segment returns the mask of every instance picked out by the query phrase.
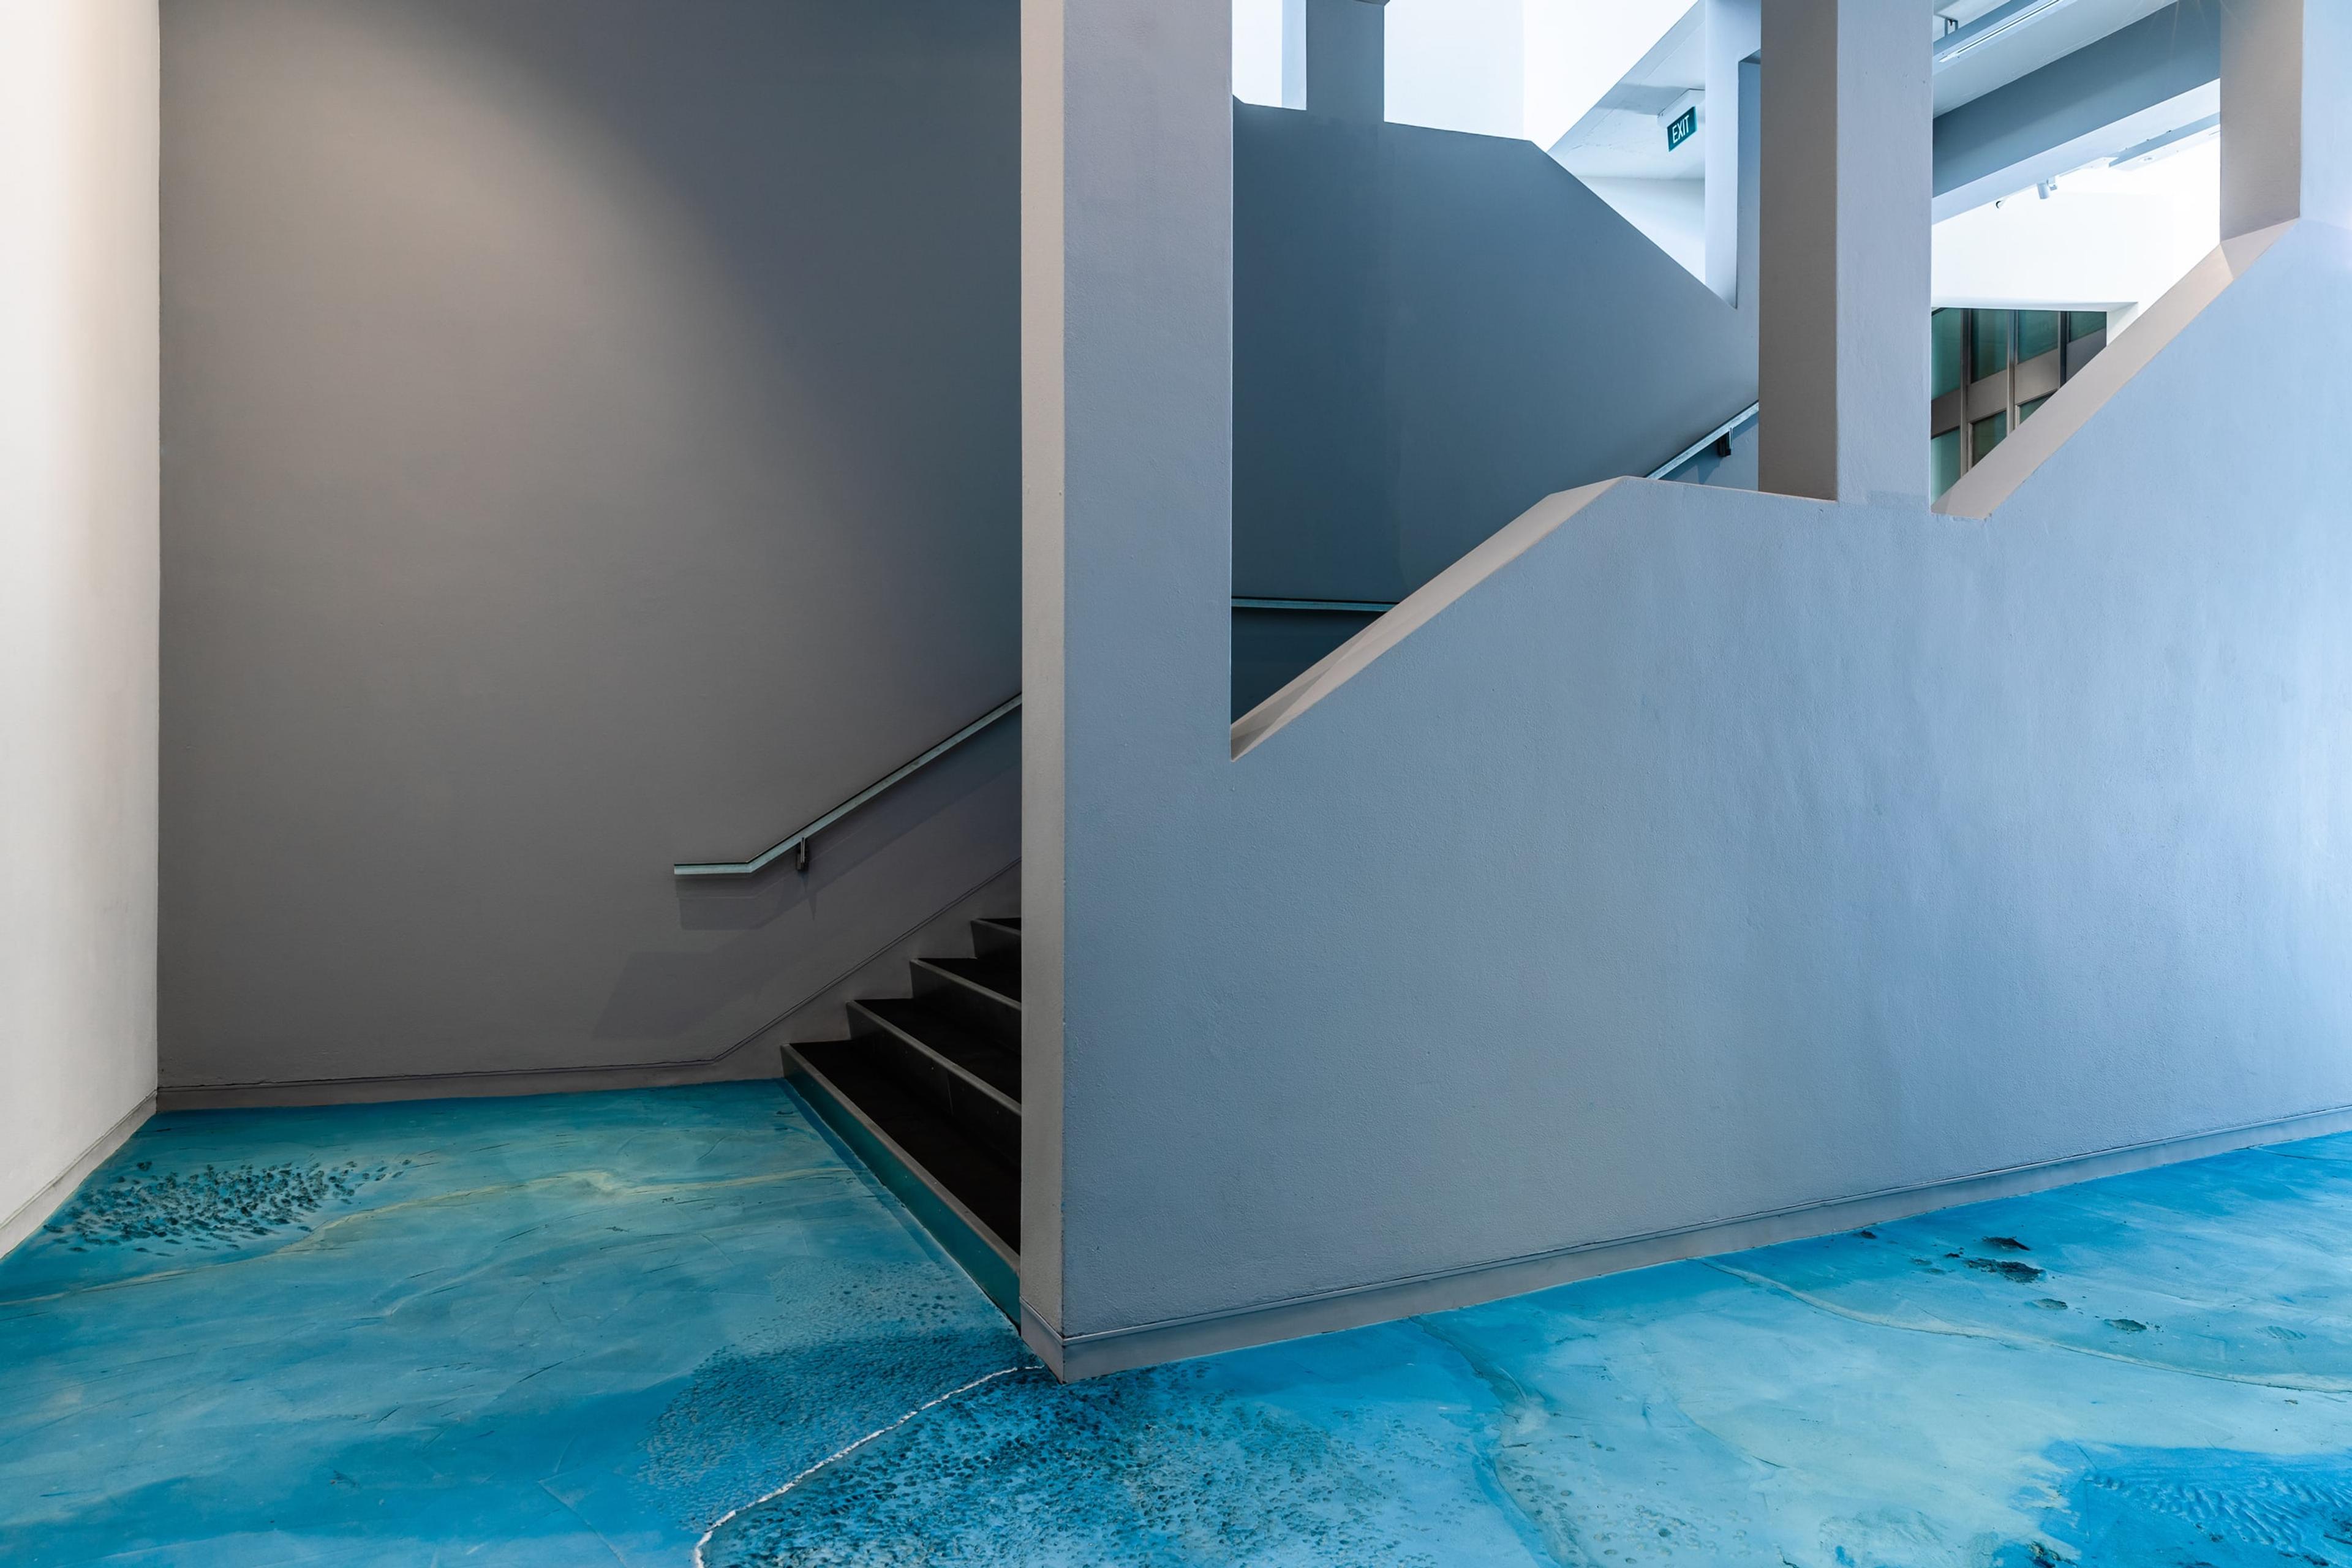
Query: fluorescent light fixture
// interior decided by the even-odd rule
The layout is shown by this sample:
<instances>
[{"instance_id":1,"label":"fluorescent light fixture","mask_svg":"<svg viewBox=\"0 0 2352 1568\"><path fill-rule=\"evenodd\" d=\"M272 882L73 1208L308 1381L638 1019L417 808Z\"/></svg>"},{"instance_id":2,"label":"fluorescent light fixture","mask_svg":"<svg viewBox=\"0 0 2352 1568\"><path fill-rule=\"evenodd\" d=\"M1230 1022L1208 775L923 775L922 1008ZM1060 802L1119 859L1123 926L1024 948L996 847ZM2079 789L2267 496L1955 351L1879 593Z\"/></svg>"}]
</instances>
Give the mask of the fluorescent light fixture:
<instances>
[{"instance_id":1,"label":"fluorescent light fixture","mask_svg":"<svg viewBox=\"0 0 2352 1568\"><path fill-rule=\"evenodd\" d=\"M2011 0L1937 41L1934 47L1934 65L1938 70L1981 46L2043 18L2072 4L2074 0Z\"/></svg>"}]
</instances>

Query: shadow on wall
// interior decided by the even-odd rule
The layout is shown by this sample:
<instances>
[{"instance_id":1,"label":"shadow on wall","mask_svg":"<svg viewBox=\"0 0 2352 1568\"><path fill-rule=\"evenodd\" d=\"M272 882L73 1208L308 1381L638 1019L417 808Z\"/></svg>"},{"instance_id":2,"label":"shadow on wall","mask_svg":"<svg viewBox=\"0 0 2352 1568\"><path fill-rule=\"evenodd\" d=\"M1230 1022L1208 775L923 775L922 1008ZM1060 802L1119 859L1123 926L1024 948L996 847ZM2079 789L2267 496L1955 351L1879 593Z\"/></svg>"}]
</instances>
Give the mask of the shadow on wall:
<instances>
[{"instance_id":1,"label":"shadow on wall","mask_svg":"<svg viewBox=\"0 0 2352 1568\"><path fill-rule=\"evenodd\" d=\"M750 879L678 879L675 888L680 930L732 933L715 945L632 953L623 967L593 1033L600 1039L672 1040L691 1037L697 1026L732 1005L755 997L787 1009L802 999L775 995L780 948L830 954L842 966L864 957L828 936L837 923L856 930L865 889L875 879L897 882L917 873L916 867L894 865L896 857L930 854L927 836L942 824L962 823L967 832L984 840L999 817L1018 815L1020 748L1017 718L887 793L827 831L814 845L807 872L797 870L789 856ZM945 889L950 898L967 889Z\"/></svg>"},{"instance_id":2,"label":"shadow on wall","mask_svg":"<svg viewBox=\"0 0 2352 1568\"><path fill-rule=\"evenodd\" d=\"M761 915L679 904L671 862L768 844L990 707L1018 683L1017 5L1011 0L660 5L624 0L177 0L163 9L165 544L163 1051L167 1085L536 1068L709 1055L1018 858L1017 780L978 752L820 845L815 876Z\"/></svg>"},{"instance_id":3,"label":"shadow on wall","mask_svg":"<svg viewBox=\"0 0 2352 1568\"><path fill-rule=\"evenodd\" d=\"M1730 308L1532 142L1400 125L1346 121L1288 110L1236 104L1234 133L1234 592L1245 596L1396 601L1547 495L1604 478L1647 473L1755 399L1757 377L1753 318Z\"/></svg>"}]
</instances>

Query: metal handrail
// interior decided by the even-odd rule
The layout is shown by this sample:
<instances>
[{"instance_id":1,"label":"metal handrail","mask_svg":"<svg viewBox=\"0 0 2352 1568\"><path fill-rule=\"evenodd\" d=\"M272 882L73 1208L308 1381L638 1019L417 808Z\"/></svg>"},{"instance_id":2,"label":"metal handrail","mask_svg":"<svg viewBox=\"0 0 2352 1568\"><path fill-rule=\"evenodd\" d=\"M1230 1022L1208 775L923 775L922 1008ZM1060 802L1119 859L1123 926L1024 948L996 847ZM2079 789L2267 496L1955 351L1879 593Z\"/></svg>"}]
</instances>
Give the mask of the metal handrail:
<instances>
[{"instance_id":1,"label":"metal handrail","mask_svg":"<svg viewBox=\"0 0 2352 1568\"><path fill-rule=\"evenodd\" d=\"M1234 597L1231 604L1234 609L1380 615L1396 607L1397 601L1378 601Z\"/></svg>"},{"instance_id":2,"label":"metal handrail","mask_svg":"<svg viewBox=\"0 0 2352 1568\"><path fill-rule=\"evenodd\" d=\"M745 861L675 864L674 874L681 878L749 877L764 870L786 854L795 852L795 868L805 872L809 863L809 845L814 836L1019 710L1024 700L1017 694L750 860ZM1394 602L1234 597L1231 601L1234 609L1300 611L1379 615L1396 607ZM1662 479L1758 416L1759 405L1752 405L1647 476Z\"/></svg>"},{"instance_id":3,"label":"metal handrail","mask_svg":"<svg viewBox=\"0 0 2352 1568\"><path fill-rule=\"evenodd\" d=\"M1716 447L1749 422L1760 416L1759 402L1750 405L1705 436L1645 477L1654 480L1664 480L1712 447Z\"/></svg>"},{"instance_id":4,"label":"metal handrail","mask_svg":"<svg viewBox=\"0 0 2352 1568\"><path fill-rule=\"evenodd\" d=\"M795 868L805 872L809 863L809 845L814 836L1021 709L1023 698L1016 695L862 790L753 858L740 862L679 863L673 867L676 877L748 877L762 871L789 852L796 851Z\"/></svg>"}]
</instances>

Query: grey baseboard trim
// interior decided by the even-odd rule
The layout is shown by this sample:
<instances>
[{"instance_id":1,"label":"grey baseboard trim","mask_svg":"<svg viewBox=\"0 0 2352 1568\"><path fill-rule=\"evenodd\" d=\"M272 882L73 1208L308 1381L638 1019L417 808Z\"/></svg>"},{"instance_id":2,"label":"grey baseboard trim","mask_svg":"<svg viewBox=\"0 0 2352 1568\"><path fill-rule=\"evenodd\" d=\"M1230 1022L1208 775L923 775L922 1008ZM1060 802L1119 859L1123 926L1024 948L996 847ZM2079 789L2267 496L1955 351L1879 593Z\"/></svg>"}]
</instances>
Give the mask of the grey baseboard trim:
<instances>
[{"instance_id":1,"label":"grey baseboard trim","mask_svg":"<svg viewBox=\"0 0 2352 1568\"><path fill-rule=\"evenodd\" d=\"M165 1110L269 1108L604 1091L780 1079L792 1070L779 1047L812 1035L801 1033L804 1025L831 1037L846 1033L838 1020L849 995L903 994L905 957L944 923L956 923L974 904L1006 895L1017 900L1019 860L990 875L772 1019L713 1057L679 1061L205 1084L167 1084L159 1090L159 1108Z\"/></svg>"},{"instance_id":2,"label":"grey baseboard trim","mask_svg":"<svg viewBox=\"0 0 2352 1568\"><path fill-rule=\"evenodd\" d=\"M585 1092L779 1079L783 1070L780 1058L769 1053L752 1054L737 1049L713 1063L674 1066L657 1064L523 1069L168 1087L159 1091L159 1108L166 1111L321 1106L443 1099L509 1097Z\"/></svg>"},{"instance_id":3,"label":"grey baseboard trim","mask_svg":"<svg viewBox=\"0 0 2352 1568\"><path fill-rule=\"evenodd\" d=\"M0 1257L5 1255L37 1231L94 1171L109 1158L156 1111L158 1097L152 1091L84 1150L66 1170L16 1209L0 1225Z\"/></svg>"},{"instance_id":4,"label":"grey baseboard trim","mask_svg":"<svg viewBox=\"0 0 2352 1568\"><path fill-rule=\"evenodd\" d=\"M1946 1181L1810 1204L1693 1226L1602 1241L1220 1312L1065 1337L1023 1300L1020 1324L1024 1338L1058 1377L1068 1381L1476 1304L1613 1273L1827 1235L1924 1214L2246 1149L2352 1130L2352 1107L2338 1108L1998 1170Z\"/></svg>"}]
</instances>

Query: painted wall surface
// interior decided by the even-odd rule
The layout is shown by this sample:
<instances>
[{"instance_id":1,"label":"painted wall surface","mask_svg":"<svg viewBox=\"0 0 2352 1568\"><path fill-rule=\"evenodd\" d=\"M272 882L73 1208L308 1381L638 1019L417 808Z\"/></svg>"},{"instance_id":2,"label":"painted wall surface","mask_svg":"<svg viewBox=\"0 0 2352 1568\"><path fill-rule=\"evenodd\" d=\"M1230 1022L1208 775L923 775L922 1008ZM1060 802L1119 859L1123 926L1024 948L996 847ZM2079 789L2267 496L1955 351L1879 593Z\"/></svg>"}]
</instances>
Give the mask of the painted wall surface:
<instances>
[{"instance_id":1,"label":"painted wall surface","mask_svg":"<svg viewBox=\"0 0 2352 1568\"><path fill-rule=\"evenodd\" d=\"M698 1061L721 1053L1018 857L1017 726L1009 724L817 843L813 870L742 887L677 887L673 861L741 858L777 840L1017 690L1016 7L1012 1L173 0L164 10L165 737L162 959L163 1076L177 1085ZM774 1073L764 1047L731 1066Z\"/></svg>"},{"instance_id":2,"label":"painted wall surface","mask_svg":"<svg viewBox=\"0 0 2352 1568\"><path fill-rule=\"evenodd\" d=\"M1755 396L1755 321L1695 297L1640 231L1614 217L1631 212L1696 273L1704 214L1646 215L1621 181L1601 193L1528 156L1522 141L1397 125L1378 128L1243 103L1235 124L1235 592L1249 596L1391 600L1417 586L1544 494L1608 477L1644 472ZM2006 194L2003 174L2213 84L2221 68L2218 12L2172 5L1934 121L1935 190L1974 205ZM2103 229L2087 247L2027 244L2021 253L2042 273L2082 271L2113 250ZM1387 13L1392 62L1451 30L1394 0ZM2047 279L2033 301L2136 302L2154 296L2064 289ZM2137 256L2158 240L2137 210L2116 218ZM1237 660L1264 665L1257 626L1237 626ZM2161 257L2142 270L2167 283L2182 270Z\"/></svg>"},{"instance_id":3,"label":"painted wall surface","mask_svg":"<svg viewBox=\"0 0 2352 1568\"><path fill-rule=\"evenodd\" d=\"M1392 601L1423 584L1545 494L1606 477L1647 472L1756 399L1755 327L1531 142L1417 127L1346 122L1309 113L1236 104L1234 129L1233 591L1244 596Z\"/></svg>"},{"instance_id":4,"label":"painted wall surface","mask_svg":"<svg viewBox=\"0 0 2352 1568\"><path fill-rule=\"evenodd\" d=\"M1383 0L1387 58L1385 116L1392 121L1514 139L1528 137L1528 90L1530 84L1530 18L1526 0Z\"/></svg>"},{"instance_id":5,"label":"painted wall surface","mask_svg":"<svg viewBox=\"0 0 2352 1568\"><path fill-rule=\"evenodd\" d=\"M2081 426L1986 520L1633 480L1549 500L1234 730L1237 757L1207 738L1223 672L1204 619L1224 537L1213 454L1161 445L1124 466L1113 420L1171 411L1135 404L1067 426L1070 501L1055 531L1032 515L1030 542L1075 563L1061 615L1072 715L1063 752L1057 1212L1034 1217L1057 1273L1034 1320L1074 1339L1162 1324L2352 1106L2352 552L2340 498L2351 492L2352 342L2352 233L2305 223L2114 388L2070 384L2038 418ZM1149 523L1155 612L1131 613L1144 569L1106 546L1137 526L1105 500L1173 473ZM1124 210L1084 235L1133 268L1155 237ZM1199 339L1213 342L1213 297L1162 291ZM1157 207L1210 252L1221 237L1172 197ZM1158 371L1197 380L1192 350L1160 343ZM1070 134L1150 128L1097 107ZM1074 308L1071 339L1108 329Z\"/></svg>"},{"instance_id":6,"label":"painted wall surface","mask_svg":"<svg viewBox=\"0 0 2352 1568\"><path fill-rule=\"evenodd\" d=\"M5 1248L51 1185L141 1106L154 1089L157 766L157 22L154 0L0 0L0 1238Z\"/></svg>"}]
</instances>

